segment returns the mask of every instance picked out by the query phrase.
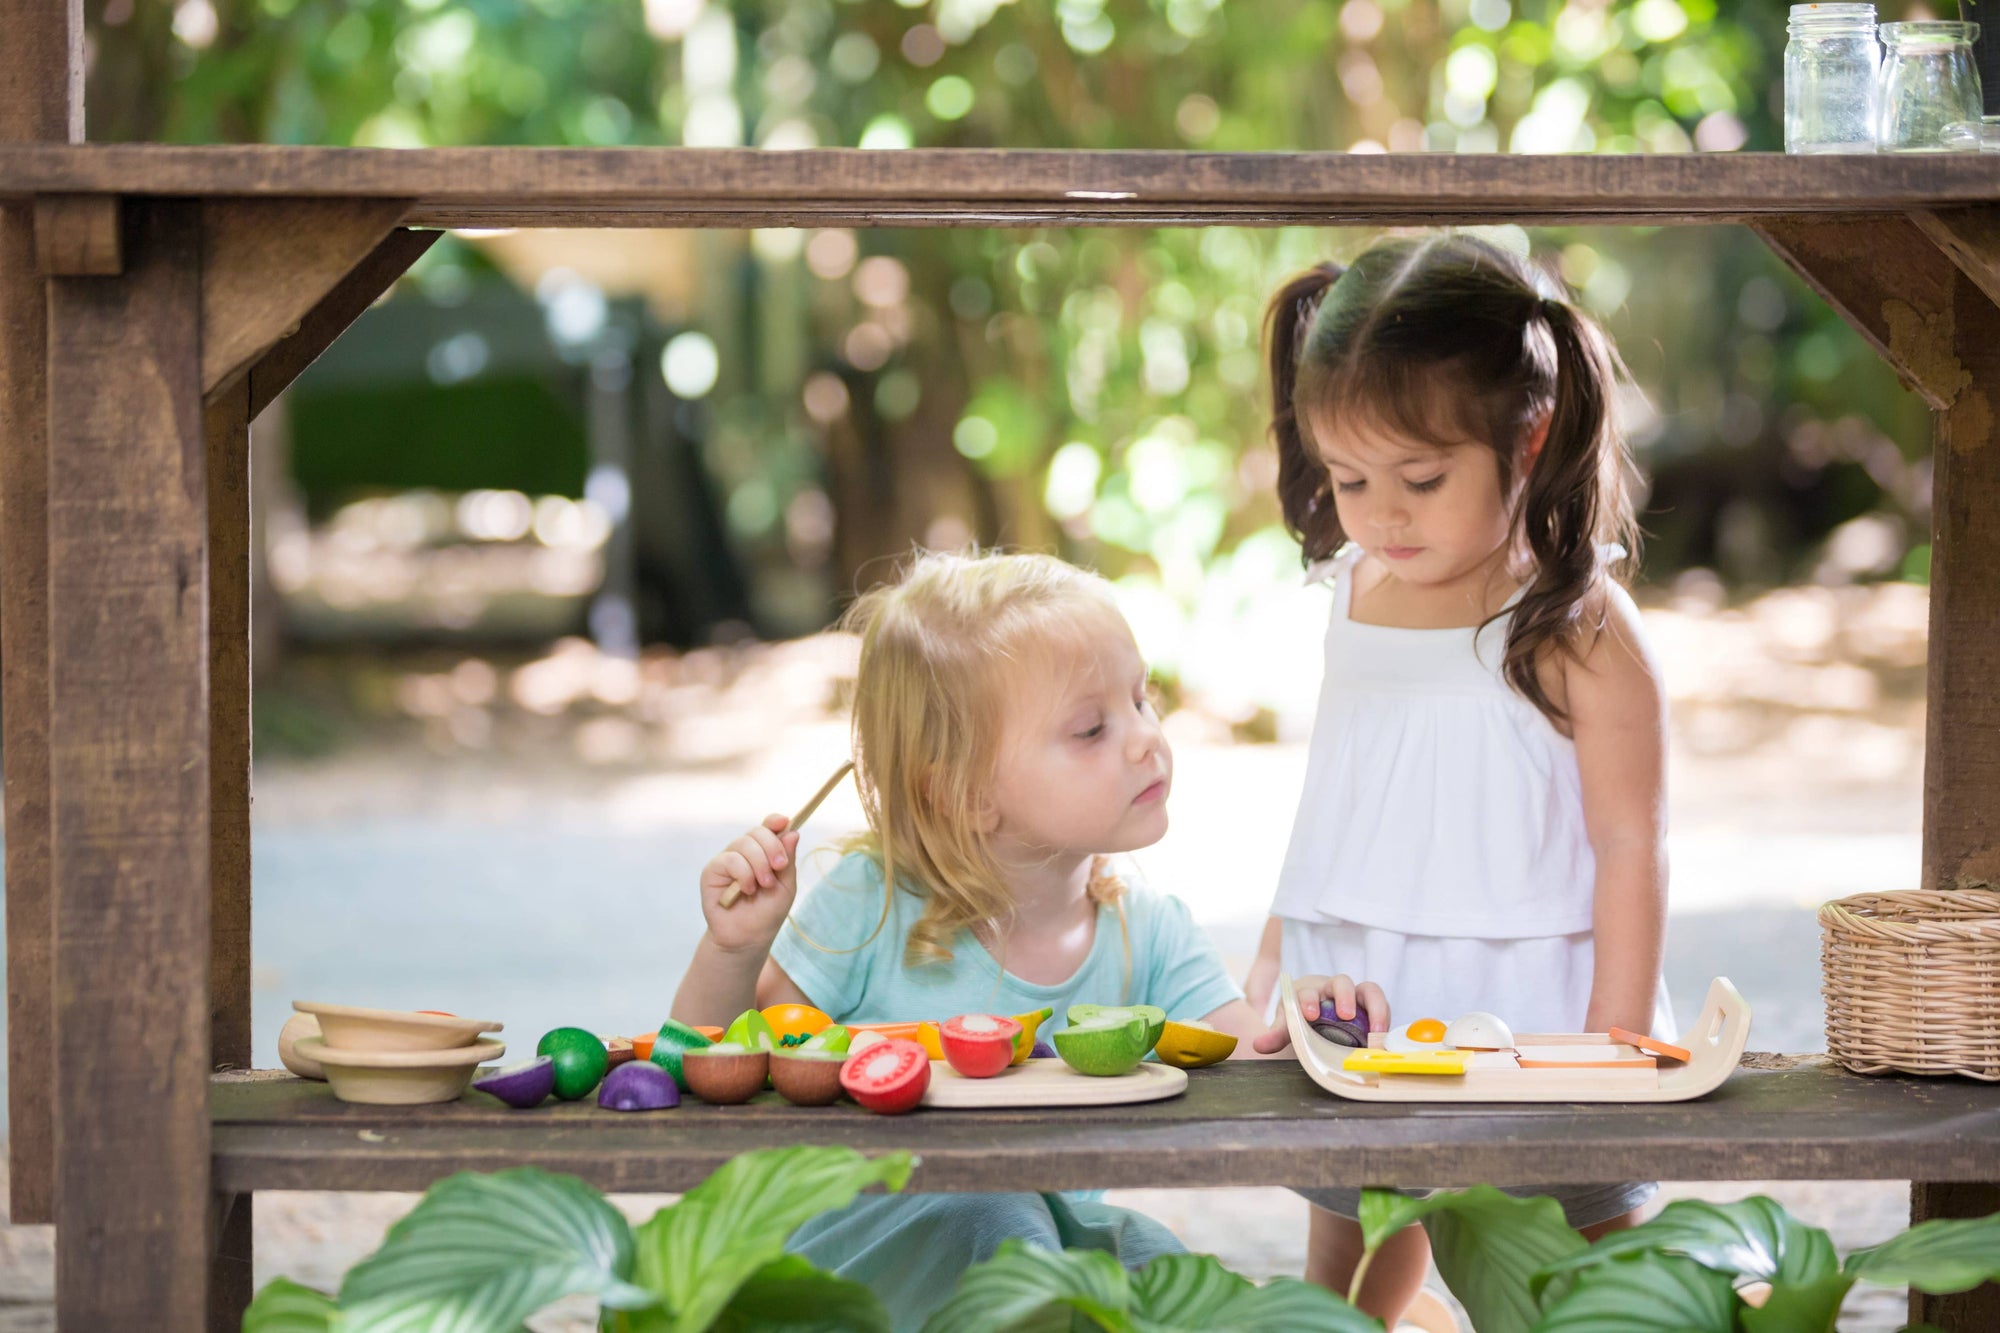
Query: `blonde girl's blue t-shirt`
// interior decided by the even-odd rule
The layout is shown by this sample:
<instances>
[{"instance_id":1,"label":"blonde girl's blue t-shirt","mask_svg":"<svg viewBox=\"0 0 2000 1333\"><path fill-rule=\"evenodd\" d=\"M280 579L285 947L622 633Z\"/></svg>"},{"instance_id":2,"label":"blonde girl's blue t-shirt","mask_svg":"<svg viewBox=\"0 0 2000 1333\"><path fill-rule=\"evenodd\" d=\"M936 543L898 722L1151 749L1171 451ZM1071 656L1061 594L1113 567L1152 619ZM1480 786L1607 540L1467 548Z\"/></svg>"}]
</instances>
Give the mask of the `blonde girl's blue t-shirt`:
<instances>
[{"instance_id":1,"label":"blonde girl's blue t-shirt","mask_svg":"<svg viewBox=\"0 0 2000 1333\"><path fill-rule=\"evenodd\" d=\"M1044 1032L1063 1024L1070 1003L1156 1005L1174 1020L1200 1019L1243 995L1224 967L1216 949L1180 900L1144 887L1127 864L1114 867L1127 887L1123 902L1126 930L1121 933L1118 907L1100 906L1091 952L1069 980L1043 985L1015 976L967 931L955 939L950 961L913 967L904 964L905 942L925 903L919 894L904 889L890 895L888 918L880 928L885 887L879 863L863 851L843 856L822 881L804 895L770 955L814 1005L842 1024L937 1020L965 1013L1015 1014L1050 1007L1055 1011ZM1129 981L1123 938L1130 936Z\"/></svg>"}]
</instances>

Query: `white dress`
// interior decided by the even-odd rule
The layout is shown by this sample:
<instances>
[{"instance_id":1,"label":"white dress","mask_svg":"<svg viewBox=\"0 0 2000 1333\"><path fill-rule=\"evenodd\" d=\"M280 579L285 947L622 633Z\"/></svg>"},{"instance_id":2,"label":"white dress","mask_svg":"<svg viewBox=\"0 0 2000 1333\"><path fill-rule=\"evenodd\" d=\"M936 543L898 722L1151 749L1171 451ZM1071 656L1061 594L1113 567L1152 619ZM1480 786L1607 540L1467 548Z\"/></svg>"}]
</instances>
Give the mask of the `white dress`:
<instances>
[{"instance_id":1,"label":"white dress","mask_svg":"<svg viewBox=\"0 0 2000 1333\"><path fill-rule=\"evenodd\" d=\"M1574 1032L1584 1026L1593 977L1594 857L1587 838L1575 745L1507 684L1500 669L1513 602L1486 628L1415 629L1367 625L1350 620L1353 571L1362 553L1351 544L1307 572L1309 582L1331 578L1335 595L1325 646L1325 672L1302 796L1271 912L1282 919L1282 963L1290 976L1342 973L1383 986L1398 1026L1426 1015L1448 1022L1469 1010L1493 1011L1519 1032ZM1653 1035L1677 1034L1663 977L1654 979Z\"/></svg>"}]
</instances>

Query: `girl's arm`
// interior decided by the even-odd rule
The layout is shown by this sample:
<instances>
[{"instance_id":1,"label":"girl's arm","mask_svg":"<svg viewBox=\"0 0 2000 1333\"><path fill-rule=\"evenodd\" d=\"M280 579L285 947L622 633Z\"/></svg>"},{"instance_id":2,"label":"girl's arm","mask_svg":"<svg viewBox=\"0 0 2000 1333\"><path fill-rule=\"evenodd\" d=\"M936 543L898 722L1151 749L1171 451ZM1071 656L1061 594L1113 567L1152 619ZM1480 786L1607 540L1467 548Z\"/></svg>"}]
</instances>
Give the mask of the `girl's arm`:
<instances>
[{"instance_id":1,"label":"girl's arm","mask_svg":"<svg viewBox=\"0 0 2000 1333\"><path fill-rule=\"evenodd\" d=\"M705 866L700 881L702 908L708 927L681 982L670 1014L675 1020L692 1025L724 1026L745 1010L783 1002L810 1003L791 980L769 957L770 946L786 919L796 895L796 849L799 835L785 832L788 817L777 813L733 842ZM721 907L721 899L734 887L741 895L729 908Z\"/></svg>"},{"instance_id":2,"label":"girl's arm","mask_svg":"<svg viewBox=\"0 0 2000 1333\"><path fill-rule=\"evenodd\" d=\"M1260 1016L1268 1011L1270 999L1280 971L1280 960L1282 927L1280 919L1274 916L1268 919L1261 936L1257 951L1245 981L1246 1000L1250 1008Z\"/></svg>"},{"instance_id":3,"label":"girl's arm","mask_svg":"<svg viewBox=\"0 0 2000 1333\"><path fill-rule=\"evenodd\" d=\"M1664 948L1667 885L1665 763L1666 707L1659 673L1644 640L1638 610L1624 588L1610 587L1606 624L1564 670L1565 690L1580 770L1586 827L1596 863L1593 909L1594 979L1585 1028L1599 1033L1614 1025L1649 1033Z\"/></svg>"}]
</instances>

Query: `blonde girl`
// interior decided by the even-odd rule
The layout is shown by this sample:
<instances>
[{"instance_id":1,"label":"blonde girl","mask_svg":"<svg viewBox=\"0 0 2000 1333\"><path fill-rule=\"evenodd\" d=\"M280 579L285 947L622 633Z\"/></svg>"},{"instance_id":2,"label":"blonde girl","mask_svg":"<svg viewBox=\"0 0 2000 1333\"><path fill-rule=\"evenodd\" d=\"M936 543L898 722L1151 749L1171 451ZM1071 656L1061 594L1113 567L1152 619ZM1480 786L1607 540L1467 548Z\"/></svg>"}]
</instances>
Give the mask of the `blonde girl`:
<instances>
[{"instance_id":1,"label":"blonde girl","mask_svg":"<svg viewBox=\"0 0 2000 1333\"><path fill-rule=\"evenodd\" d=\"M869 828L793 912L798 841L779 814L735 840L706 866L699 884L707 929L673 1004L677 1020L721 1025L743 1009L791 1001L817 1006L839 1022L905 1021L1053 1008L1058 1025L1069 1003L1144 1003L1239 1034L1246 1050L1273 1053L1286 1044L1282 1027L1266 1031L1179 900L1148 890L1111 857L1151 845L1165 833L1173 758L1149 697L1146 666L1103 581L1048 557L922 555L899 582L863 596L845 621L862 638L853 723L855 769ZM817 1264L875 1288L899 1329L918 1327L955 1286L959 1273L1013 1236L1046 1246L1104 1248L1130 1268L1181 1247L1158 1222L1082 1195L992 1194L871 1197L807 1225L791 1247ZM720 903L733 888L743 895L730 909Z\"/></svg>"},{"instance_id":2,"label":"blonde girl","mask_svg":"<svg viewBox=\"0 0 2000 1333\"><path fill-rule=\"evenodd\" d=\"M1406 1018L1494 1011L1520 1031L1674 1031L1661 973L1666 897L1663 694L1633 601L1618 580L1634 542L1631 470L1610 411L1620 366L1606 336L1540 269L1471 235L1434 235L1379 244L1348 266L1321 264L1278 292L1267 317L1281 506L1310 572L1334 590L1321 697L1298 814L1249 991L1262 1004L1278 971L1368 976ZM1315 1190L1307 1276L1345 1292L1361 1249L1354 1190ZM1417 1227L1391 1240L1369 1268L1361 1306L1393 1327L1421 1284L1429 1243ZM1655 1186L1641 1182L1547 1190L1588 1234L1630 1224ZM1388 1026L1388 1003L1372 992L1361 1002L1376 1030ZM1335 1012L1352 1018L1356 1001L1337 984Z\"/></svg>"}]
</instances>

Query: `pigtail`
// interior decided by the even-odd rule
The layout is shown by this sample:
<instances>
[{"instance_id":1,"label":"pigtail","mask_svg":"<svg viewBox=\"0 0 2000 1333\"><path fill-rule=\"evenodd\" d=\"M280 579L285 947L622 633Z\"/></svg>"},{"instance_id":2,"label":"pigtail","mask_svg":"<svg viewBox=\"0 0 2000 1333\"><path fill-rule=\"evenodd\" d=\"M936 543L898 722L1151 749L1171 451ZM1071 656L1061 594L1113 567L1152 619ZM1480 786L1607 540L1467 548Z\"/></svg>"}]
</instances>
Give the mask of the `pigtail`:
<instances>
[{"instance_id":1,"label":"pigtail","mask_svg":"<svg viewBox=\"0 0 2000 1333\"><path fill-rule=\"evenodd\" d=\"M1308 564L1332 554L1344 539L1338 525L1327 468L1307 442L1297 417L1295 398L1301 356L1323 297L1345 271L1342 265L1326 261L1291 279L1274 297L1266 313L1265 343L1269 354L1272 392L1271 431L1278 455L1278 492L1285 526L1301 543L1304 562Z\"/></svg>"},{"instance_id":2,"label":"pigtail","mask_svg":"<svg viewBox=\"0 0 2000 1333\"><path fill-rule=\"evenodd\" d=\"M1601 626L1607 611L1603 592L1607 571L1599 549L1608 542L1622 545L1628 562L1637 545L1627 454L1611 416L1611 398L1621 369L1614 349L1599 328L1567 302L1531 294L1530 329L1537 321L1547 328L1555 350L1554 390L1545 442L1527 473L1519 506L1518 530L1532 559L1534 576L1512 613L1503 669L1510 684L1540 711L1557 722L1567 716L1547 695L1537 669L1548 649L1577 652L1580 631Z\"/></svg>"}]
</instances>

